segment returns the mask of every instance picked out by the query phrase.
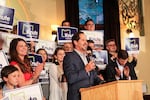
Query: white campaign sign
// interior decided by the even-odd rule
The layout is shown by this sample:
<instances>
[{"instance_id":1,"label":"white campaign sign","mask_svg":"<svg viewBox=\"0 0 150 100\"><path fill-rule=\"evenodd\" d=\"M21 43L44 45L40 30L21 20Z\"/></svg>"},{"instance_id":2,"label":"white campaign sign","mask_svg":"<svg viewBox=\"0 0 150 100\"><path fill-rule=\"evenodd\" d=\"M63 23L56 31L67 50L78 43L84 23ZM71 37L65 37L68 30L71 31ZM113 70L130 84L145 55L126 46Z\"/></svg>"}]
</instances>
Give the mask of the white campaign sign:
<instances>
[{"instance_id":1,"label":"white campaign sign","mask_svg":"<svg viewBox=\"0 0 150 100\"><path fill-rule=\"evenodd\" d=\"M3 47L2 47L5 52L8 53L9 49L10 43L14 38L21 38L26 39L24 37L13 34L2 32L0 34L1 37L4 41Z\"/></svg>"},{"instance_id":2,"label":"white campaign sign","mask_svg":"<svg viewBox=\"0 0 150 100\"><path fill-rule=\"evenodd\" d=\"M9 64L8 59L5 54L1 49L0 51L0 58L1 56L0 63L0 69L1 71L2 67L7 66Z\"/></svg>"},{"instance_id":3,"label":"white campaign sign","mask_svg":"<svg viewBox=\"0 0 150 100\"><path fill-rule=\"evenodd\" d=\"M52 55L54 52L56 48L56 43L54 41L50 41L42 40L38 39L38 41L37 39L38 43L36 43L35 50L36 48L36 52L39 48L42 48L46 50L49 55Z\"/></svg>"},{"instance_id":4,"label":"white campaign sign","mask_svg":"<svg viewBox=\"0 0 150 100\"><path fill-rule=\"evenodd\" d=\"M102 30L96 31L92 31L82 30L82 33L83 31L86 36L88 41L89 40L93 40L95 45L97 46L104 47L104 31Z\"/></svg>"},{"instance_id":5,"label":"white campaign sign","mask_svg":"<svg viewBox=\"0 0 150 100\"><path fill-rule=\"evenodd\" d=\"M4 91L4 96L9 98L6 100L42 100L43 96L42 89L40 84L32 84L34 85L30 85L15 89L11 90Z\"/></svg>"}]
</instances>

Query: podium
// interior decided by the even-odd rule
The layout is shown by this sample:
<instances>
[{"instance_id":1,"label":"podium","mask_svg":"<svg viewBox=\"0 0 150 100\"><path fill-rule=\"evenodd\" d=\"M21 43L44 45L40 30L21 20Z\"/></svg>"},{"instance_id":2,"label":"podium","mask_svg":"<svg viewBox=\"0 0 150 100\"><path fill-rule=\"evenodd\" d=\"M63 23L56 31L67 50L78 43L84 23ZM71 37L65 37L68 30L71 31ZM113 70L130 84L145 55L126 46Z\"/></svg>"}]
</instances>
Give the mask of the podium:
<instances>
[{"instance_id":1,"label":"podium","mask_svg":"<svg viewBox=\"0 0 150 100\"><path fill-rule=\"evenodd\" d=\"M94 86L87 88L82 88L80 89L81 95L81 100L143 100L142 87L142 82L144 81L140 80L118 80L120 81L115 81L103 84L97 85L98 86Z\"/></svg>"}]
</instances>

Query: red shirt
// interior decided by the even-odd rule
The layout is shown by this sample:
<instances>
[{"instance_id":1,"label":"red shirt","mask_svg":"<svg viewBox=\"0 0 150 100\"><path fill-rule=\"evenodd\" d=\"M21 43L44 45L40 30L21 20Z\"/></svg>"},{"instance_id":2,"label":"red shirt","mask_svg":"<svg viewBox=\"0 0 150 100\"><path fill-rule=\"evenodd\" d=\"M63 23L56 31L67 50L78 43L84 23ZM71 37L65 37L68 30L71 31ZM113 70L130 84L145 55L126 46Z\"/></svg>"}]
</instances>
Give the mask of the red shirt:
<instances>
[{"instance_id":1,"label":"red shirt","mask_svg":"<svg viewBox=\"0 0 150 100\"><path fill-rule=\"evenodd\" d=\"M34 73L30 72L32 73L27 72L23 73L24 75L25 82L27 80L30 80L32 78L33 74ZM11 61L10 64L10 65L14 65L12 66L17 65L19 64L15 61Z\"/></svg>"}]
</instances>

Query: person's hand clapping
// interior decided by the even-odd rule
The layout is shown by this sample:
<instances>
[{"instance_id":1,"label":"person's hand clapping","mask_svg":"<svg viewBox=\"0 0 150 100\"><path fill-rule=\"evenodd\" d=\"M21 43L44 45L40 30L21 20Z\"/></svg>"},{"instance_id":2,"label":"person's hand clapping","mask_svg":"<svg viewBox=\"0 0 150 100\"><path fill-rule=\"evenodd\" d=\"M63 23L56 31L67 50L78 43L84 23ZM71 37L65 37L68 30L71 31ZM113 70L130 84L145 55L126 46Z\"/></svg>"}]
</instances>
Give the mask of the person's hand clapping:
<instances>
[{"instance_id":1,"label":"person's hand clapping","mask_svg":"<svg viewBox=\"0 0 150 100\"><path fill-rule=\"evenodd\" d=\"M38 63L36 67L35 66L34 74L37 78L38 77L43 69L44 68L44 64L42 63Z\"/></svg>"},{"instance_id":2,"label":"person's hand clapping","mask_svg":"<svg viewBox=\"0 0 150 100\"><path fill-rule=\"evenodd\" d=\"M120 77L121 73L121 72L116 66L115 68L116 72L116 76Z\"/></svg>"},{"instance_id":3,"label":"person's hand clapping","mask_svg":"<svg viewBox=\"0 0 150 100\"><path fill-rule=\"evenodd\" d=\"M128 78L129 77L129 73L130 71L128 66L125 66L123 71L125 76Z\"/></svg>"}]
</instances>

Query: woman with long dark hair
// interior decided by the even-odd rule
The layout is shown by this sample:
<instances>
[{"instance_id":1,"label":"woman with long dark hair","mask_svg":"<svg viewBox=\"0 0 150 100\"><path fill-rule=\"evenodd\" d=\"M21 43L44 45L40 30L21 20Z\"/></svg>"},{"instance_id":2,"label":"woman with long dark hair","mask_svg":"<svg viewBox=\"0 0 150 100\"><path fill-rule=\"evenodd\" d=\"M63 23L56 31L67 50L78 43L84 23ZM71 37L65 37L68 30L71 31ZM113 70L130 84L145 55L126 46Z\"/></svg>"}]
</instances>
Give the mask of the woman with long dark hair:
<instances>
[{"instance_id":1,"label":"woman with long dark hair","mask_svg":"<svg viewBox=\"0 0 150 100\"><path fill-rule=\"evenodd\" d=\"M30 64L30 62L28 58L28 49L27 44L25 40L21 38L16 38L12 40L10 44L9 52L10 58L10 64L16 67L17 69L18 67L19 73L19 83L18 85L19 87L32 84L33 83L35 83L39 75L43 68L43 63L39 63L37 67L36 65L34 72Z\"/></svg>"}]
</instances>

